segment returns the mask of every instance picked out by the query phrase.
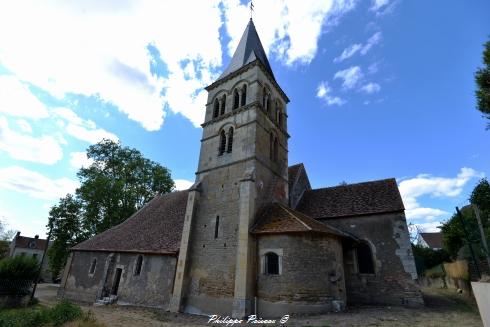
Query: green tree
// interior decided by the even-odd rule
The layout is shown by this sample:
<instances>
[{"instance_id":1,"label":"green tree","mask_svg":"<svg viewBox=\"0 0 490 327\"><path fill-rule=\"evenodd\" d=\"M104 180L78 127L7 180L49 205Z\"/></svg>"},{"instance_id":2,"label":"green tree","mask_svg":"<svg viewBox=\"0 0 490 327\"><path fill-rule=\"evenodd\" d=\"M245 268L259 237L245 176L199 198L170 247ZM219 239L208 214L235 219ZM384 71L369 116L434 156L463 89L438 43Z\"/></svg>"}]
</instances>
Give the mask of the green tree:
<instances>
[{"instance_id":1,"label":"green tree","mask_svg":"<svg viewBox=\"0 0 490 327\"><path fill-rule=\"evenodd\" d=\"M52 230L53 244L48 252L53 276L57 276L66 261L70 248L76 244L123 222L157 194L170 192L175 186L168 169L146 158L136 149L122 146L119 142L104 140L87 148L87 157L93 161L89 167L80 169L77 175L81 184L74 195L68 195L50 210L48 227Z\"/></svg>"},{"instance_id":2,"label":"green tree","mask_svg":"<svg viewBox=\"0 0 490 327\"><path fill-rule=\"evenodd\" d=\"M143 157L138 150L127 147L122 147L120 143L108 140L103 141L89 147L87 153L87 157L93 160L93 164L87 168L83 168L77 173L82 185L77 189L76 194L83 204L84 214L84 228L92 235L99 233L122 222L134 213L158 193L166 193L171 191L175 186L168 169L155 162Z\"/></svg>"},{"instance_id":3,"label":"green tree","mask_svg":"<svg viewBox=\"0 0 490 327\"><path fill-rule=\"evenodd\" d=\"M487 41L484 46L483 59L484 67L477 70L475 74L475 79L477 86L476 94L477 102L477 106L478 110L482 112L484 116L488 119L490 119L490 41Z\"/></svg>"},{"instance_id":4,"label":"green tree","mask_svg":"<svg viewBox=\"0 0 490 327\"><path fill-rule=\"evenodd\" d=\"M458 255L469 258L469 251L467 239L470 239L477 256L484 257L484 249L482 244L478 225L475 214L471 206L466 206L460 209L465 224L468 235L465 235L460 218L455 214L447 221L442 224L443 240L444 247L453 259L457 259ZM482 224L487 238L487 242L490 241L490 183L485 179L481 179L473 190L470 199L470 203L478 205L481 212Z\"/></svg>"},{"instance_id":5,"label":"green tree","mask_svg":"<svg viewBox=\"0 0 490 327\"><path fill-rule=\"evenodd\" d=\"M424 271L431 268L444 262L449 262L450 260L449 254L443 249L439 250L435 250L419 245L412 244L412 248L415 260L417 271L420 277Z\"/></svg>"},{"instance_id":6,"label":"green tree","mask_svg":"<svg viewBox=\"0 0 490 327\"><path fill-rule=\"evenodd\" d=\"M0 260L7 257L9 254L9 246L10 242L15 234L15 230L8 230L6 224L0 220Z\"/></svg>"},{"instance_id":7,"label":"green tree","mask_svg":"<svg viewBox=\"0 0 490 327\"><path fill-rule=\"evenodd\" d=\"M82 205L81 201L69 193L63 198L61 198L58 204L52 207L49 213L49 218L48 227L51 232L51 238L53 242L48 251L50 269L53 277L58 276L65 263L69 253L69 249L73 246L87 238L87 233L82 227L83 224Z\"/></svg>"}]
</instances>

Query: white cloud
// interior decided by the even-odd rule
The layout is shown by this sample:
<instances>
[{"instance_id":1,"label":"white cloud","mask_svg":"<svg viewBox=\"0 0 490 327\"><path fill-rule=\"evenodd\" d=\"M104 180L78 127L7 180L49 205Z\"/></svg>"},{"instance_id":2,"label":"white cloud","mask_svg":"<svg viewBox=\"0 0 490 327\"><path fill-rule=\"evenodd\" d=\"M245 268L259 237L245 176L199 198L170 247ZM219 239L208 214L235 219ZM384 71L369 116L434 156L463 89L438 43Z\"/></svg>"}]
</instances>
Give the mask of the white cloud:
<instances>
[{"instance_id":1,"label":"white cloud","mask_svg":"<svg viewBox=\"0 0 490 327\"><path fill-rule=\"evenodd\" d=\"M85 120L78 116L75 112L68 108L55 108L51 111L58 120L57 123L60 128L64 128L67 133L72 136L80 140L85 141L89 143L94 144L100 141L105 138L106 139L117 141L118 137L114 134L100 128L97 128L95 123L90 120Z\"/></svg>"},{"instance_id":2,"label":"white cloud","mask_svg":"<svg viewBox=\"0 0 490 327\"><path fill-rule=\"evenodd\" d=\"M174 181L175 185L175 189L178 190L185 190L190 188L194 183L194 182L188 180L182 179L175 179Z\"/></svg>"},{"instance_id":3,"label":"white cloud","mask_svg":"<svg viewBox=\"0 0 490 327\"><path fill-rule=\"evenodd\" d=\"M381 41L382 37L382 36L381 32L378 32L376 33L368 39L366 43L360 51L361 55L363 55L367 54L372 47L376 45Z\"/></svg>"},{"instance_id":4,"label":"white cloud","mask_svg":"<svg viewBox=\"0 0 490 327\"><path fill-rule=\"evenodd\" d=\"M356 54L356 53L362 49L362 44L356 43L344 49L340 56L335 58L334 61L335 62L341 62L351 57Z\"/></svg>"},{"instance_id":5,"label":"white cloud","mask_svg":"<svg viewBox=\"0 0 490 327\"><path fill-rule=\"evenodd\" d=\"M115 105L119 110L148 130L158 130L163 123L165 106L169 105L172 112L181 113L198 126L203 121L205 100L201 95L197 101L174 101L179 96L192 99L196 98L195 94L212 81L210 73L221 65L221 47L219 39L219 29L222 23L218 1L178 1L174 2L152 1L130 2L126 1L108 2L50 2L42 4L36 1L17 3L0 3L0 29L11 33L0 33L0 63L20 79L42 88L58 98L62 98L68 93L96 96L101 100ZM160 58L166 65L164 77L154 75L149 67L157 61L147 48L151 44L160 51ZM195 77L184 83L181 64L182 60L190 60L195 65Z\"/></svg>"},{"instance_id":6,"label":"white cloud","mask_svg":"<svg viewBox=\"0 0 490 327\"><path fill-rule=\"evenodd\" d=\"M374 93L379 92L381 88L379 84L370 82L370 83L363 85L360 90L365 93L367 94L371 94Z\"/></svg>"},{"instance_id":7,"label":"white cloud","mask_svg":"<svg viewBox=\"0 0 490 327\"><path fill-rule=\"evenodd\" d=\"M347 102L339 97L331 95L331 91L332 91L327 82L323 81L324 82L321 82L317 88L317 92L316 96L321 99L325 101L327 105L331 106L332 105L336 105L340 106L346 103L344 102Z\"/></svg>"},{"instance_id":8,"label":"white cloud","mask_svg":"<svg viewBox=\"0 0 490 327\"><path fill-rule=\"evenodd\" d=\"M382 37L382 36L381 32L377 32L368 39L364 45L359 43L356 43L344 49L340 56L335 58L334 61L336 63L341 62L353 56L357 53L359 52L363 56L367 54L373 46L377 44L381 41Z\"/></svg>"},{"instance_id":9,"label":"white cloud","mask_svg":"<svg viewBox=\"0 0 490 327\"><path fill-rule=\"evenodd\" d=\"M3 188L26 194L34 198L49 200L57 199L75 191L78 186L78 182L67 178L51 179L37 172L33 171L17 166L11 166L6 168L0 169L0 187Z\"/></svg>"},{"instance_id":10,"label":"white cloud","mask_svg":"<svg viewBox=\"0 0 490 327\"><path fill-rule=\"evenodd\" d=\"M399 183L399 189L405 205L407 218L412 219L426 219L431 220L448 213L440 209L423 207L419 203L418 198L423 196L444 197L455 197L460 195L467 182L474 178L480 178L485 175L470 168L463 167L455 178L440 177L436 177L426 174L421 174L414 178L404 180Z\"/></svg>"},{"instance_id":11,"label":"white cloud","mask_svg":"<svg viewBox=\"0 0 490 327\"><path fill-rule=\"evenodd\" d=\"M44 104L35 96L31 92L26 84L19 81L16 77L9 75L0 75L0 112L11 116L33 118L33 119L40 118L44 118L48 116L48 112ZM1 50L0 53L0 62L2 62L1 57ZM1 33L0 35L7 34L9 33ZM0 42L1 44L1 35L0 37ZM0 50L2 47L0 44Z\"/></svg>"},{"instance_id":12,"label":"white cloud","mask_svg":"<svg viewBox=\"0 0 490 327\"><path fill-rule=\"evenodd\" d=\"M318 40L322 33L322 27L331 24L335 24L338 18L354 8L357 3L357 0L305 0L301 1L293 0L274 0L255 3L255 9L253 19L266 52L274 52L280 60L289 65L297 62L302 63L308 63L316 56ZM234 52L249 17L248 3L243 5L237 0L224 0L227 33L231 38L228 49L230 55Z\"/></svg>"},{"instance_id":13,"label":"white cloud","mask_svg":"<svg viewBox=\"0 0 490 327\"><path fill-rule=\"evenodd\" d=\"M93 159L89 158L87 158L86 153L87 152L73 152L71 153L70 154L70 163L71 167L76 169L85 168L89 167L93 162Z\"/></svg>"},{"instance_id":14,"label":"white cloud","mask_svg":"<svg viewBox=\"0 0 490 327\"><path fill-rule=\"evenodd\" d=\"M347 69L336 72L334 76L334 79L343 79L342 84L345 89L350 89L354 88L363 77L363 74L360 67L358 66L352 66L348 68Z\"/></svg>"},{"instance_id":15,"label":"white cloud","mask_svg":"<svg viewBox=\"0 0 490 327\"><path fill-rule=\"evenodd\" d=\"M375 11L377 11L383 7L389 4L390 0L372 0L372 5L370 9L370 10Z\"/></svg>"},{"instance_id":16,"label":"white cloud","mask_svg":"<svg viewBox=\"0 0 490 327\"><path fill-rule=\"evenodd\" d=\"M32 133L32 128L30 124L24 119L18 119L16 122L20 130L25 133Z\"/></svg>"},{"instance_id":17,"label":"white cloud","mask_svg":"<svg viewBox=\"0 0 490 327\"><path fill-rule=\"evenodd\" d=\"M15 159L47 164L53 164L59 161L63 156L62 150L58 142L54 137L45 135L39 136L34 136L18 133L10 129L7 120L0 116L0 149L8 153L11 157Z\"/></svg>"}]
</instances>

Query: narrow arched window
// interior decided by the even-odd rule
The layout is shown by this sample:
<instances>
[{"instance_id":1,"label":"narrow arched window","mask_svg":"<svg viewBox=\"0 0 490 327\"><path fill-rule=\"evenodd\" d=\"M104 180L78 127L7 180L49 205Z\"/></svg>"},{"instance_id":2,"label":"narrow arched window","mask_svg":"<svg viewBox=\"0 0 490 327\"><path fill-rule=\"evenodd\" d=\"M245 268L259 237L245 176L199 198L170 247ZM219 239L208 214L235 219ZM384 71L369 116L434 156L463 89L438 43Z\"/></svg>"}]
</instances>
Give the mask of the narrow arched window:
<instances>
[{"instance_id":1,"label":"narrow arched window","mask_svg":"<svg viewBox=\"0 0 490 327\"><path fill-rule=\"evenodd\" d=\"M247 90L247 86L245 85L243 85L241 99L241 106L244 106L246 103Z\"/></svg>"},{"instance_id":2,"label":"narrow arched window","mask_svg":"<svg viewBox=\"0 0 490 327\"><path fill-rule=\"evenodd\" d=\"M357 246L357 257L358 269L359 273L369 274L373 274L375 273L374 266L374 262L372 253L371 248L367 242L363 241Z\"/></svg>"},{"instance_id":3,"label":"narrow arched window","mask_svg":"<svg viewBox=\"0 0 490 327\"><path fill-rule=\"evenodd\" d=\"M234 92L233 107L233 109L237 109L239 106L239 94L237 90L235 88Z\"/></svg>"},{"instance_id":4,"label":"narrow arched window","mask_svg":"<svg viewBox=\"0 0 490 327\"><path fill-rule=\"evenodd\" d=\"M265 256L265 266L264 273L267 275L278 275L279 273L279 257L276 253L270 252L268 252Z\"/></svg>"},{"instance_id":5,"label":"narrow arched window","mask_svg":"<svg viewBox=\"0 0 490 327\"><path fill-rule=\"evenodd\" d=\"M219 216L216 216L215 223L215 225L214 238L217 239L219 235Z\"/></svg>"},{"instance_id":6,"label":"narrow arched window","mask_svg":"<svg viewBox=\"0 0 490 327\"><path fill-rule=\"evenodd\" d=\"M221 155L225 152L226 142L226 136L224 131L223 129L220 133L219 153L219 155Z\"/></svg>"},{"instance_id":7,"label":"narrow arched window","mask_svg":"<svg viewBox=\"0 0 490 327\"><path fill-rule=\"evenodd\" d=\"M267 112L270 118L271 112L271 97L269 93L267 96L267 102L266 104Z\"/></svg>"},{"instance_id":8,"label":"narrow arched window","mask_svg":"<svg viewBox=\"0 0 490 327\"><path fill-rule=\"evenodd\" d=\"M273 160L277 162L278 158L278 140L276 136L274 139L274 144L273 148L274 152L274 158Z\"/></svg>"},{"instance_id":9,"label":"narrow arched window","mask_svg":"<svg viewBox=\"0 0 490 327\"><path fill-rule=\"evenodd\" d=\"M94 274L96 269L97 260L95 257L92 261L89 272L89 274Z\"/></svg>"},{"instance_id":10,"label":"narrow arched window","mask_svg":"<svg viewBox=\"0 0 490 327\"><path fill-rule=\"evenodd\" d=\"M230 127L228 133L227 151L229 153L233 152L232 151L233 145L233 135L234 131L232 127Z\"/></svg>"},{"instance_id":11,"label":"narrow arched window","mask_svg":"<svg viewBox=\"0 0 490 327\"><path fill-rule=\"evenodd\" d=\"M278 126L281 128L283 128L283 116L282 111L279 107L278 114Z\"/></svg>"},{"instance_id":12,"label":"narrow arched window","mask_svg":"<svg viewBox=\"0 0 490 327\"><path fill-rule=\"evenodd\" d=\"M138 255L135 265L134 274L135 276L139 276L141 272L142 268L143 257L142 255Z\"/></svg>"},{"instance_id":13,"label":"narrow arched window","mask_svg":"<svg viewBox=\"0 0 490 327\"><path fill-rule=\"evenodd\" d=\"M270 159L273 160L273 150L274 136L272 132L271 132L269 137L270 145Z\"/></svg>"},{"instance_id":14,"label":"narrow arched window","mask_svg":"<svg viewBox=\"0 0 490 327\"><path fill-rule=\"evenodd\" d=\"M221 106L220 115L223 115L225 113L226 103L226 95L223 95L221 102Z\"/></svg>"},{"instance_id":15,"label":"narrow arched window","mask_svg":"<svg viewBox=\"0 0 490 327\"><path fill-rule=\"evenodd\" d=\"M266 109L266 90L264 86L263 90L262 99L262 105L263 109L267 110Z\"/></svg>"},{"instance_id":16,"label":"narrow arched window","mask_svg":"<svg viewBox=\"0 0 490 327\"><path fill-rule=\"evenodd\" d=\"M213 118L217 118L219 114L219 103L218 99L215 99L214 104L213 114Z\"/></svg>"}]
</instances>

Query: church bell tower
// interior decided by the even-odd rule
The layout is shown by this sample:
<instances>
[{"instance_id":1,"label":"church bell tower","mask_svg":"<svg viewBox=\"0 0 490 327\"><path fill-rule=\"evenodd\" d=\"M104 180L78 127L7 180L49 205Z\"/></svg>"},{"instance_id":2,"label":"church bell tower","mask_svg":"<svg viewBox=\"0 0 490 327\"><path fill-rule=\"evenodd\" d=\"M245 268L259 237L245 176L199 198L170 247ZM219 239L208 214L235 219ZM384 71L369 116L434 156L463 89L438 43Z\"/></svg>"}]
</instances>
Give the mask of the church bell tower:
<instances>
[{"instance_id":1,"label":"church bell tower","mask_svg":"<svg viewBox=\"0 0 490 327\"><path fill-rule=\"evenodd\" d=\"M189 191L188 199L170 310L175 312L180 311L198 314L212 314L229 315L239 318L252 313L256 288L257 252L255 240L249 231L255 220L256 213L263 205L275 201L288 204L288 184L287 179L288 159L287 106L289 100L276 81L252 20L250 19L237 48L227 68L217 80L206 88L208 95L196 181Z\"/></svg>"}]
</instances>

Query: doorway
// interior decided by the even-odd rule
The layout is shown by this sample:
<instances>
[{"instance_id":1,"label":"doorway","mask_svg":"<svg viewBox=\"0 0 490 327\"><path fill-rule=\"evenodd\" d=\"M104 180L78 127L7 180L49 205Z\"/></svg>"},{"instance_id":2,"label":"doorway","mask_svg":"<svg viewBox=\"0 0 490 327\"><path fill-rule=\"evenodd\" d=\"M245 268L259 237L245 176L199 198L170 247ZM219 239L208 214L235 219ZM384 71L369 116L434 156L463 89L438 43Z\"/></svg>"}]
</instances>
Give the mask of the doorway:
<instances>
[{"instance_id":1,"label":"doorway","mask_svg":"<svg viewBox=\"0 0 490 327\"><path fill-rule=\"evenodd\" d=\"M111 295L117 295L119 286L122 273L122 268L116 268L115 273L113 284L111 291Z\"/></svg>"}]
</instances>

